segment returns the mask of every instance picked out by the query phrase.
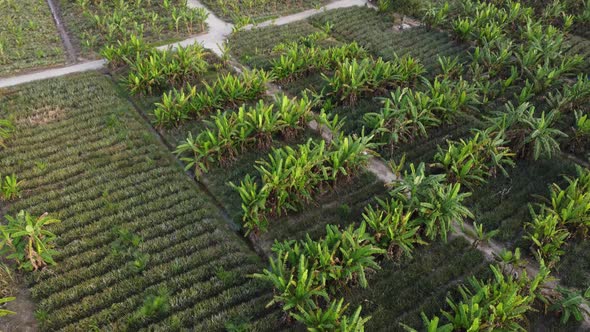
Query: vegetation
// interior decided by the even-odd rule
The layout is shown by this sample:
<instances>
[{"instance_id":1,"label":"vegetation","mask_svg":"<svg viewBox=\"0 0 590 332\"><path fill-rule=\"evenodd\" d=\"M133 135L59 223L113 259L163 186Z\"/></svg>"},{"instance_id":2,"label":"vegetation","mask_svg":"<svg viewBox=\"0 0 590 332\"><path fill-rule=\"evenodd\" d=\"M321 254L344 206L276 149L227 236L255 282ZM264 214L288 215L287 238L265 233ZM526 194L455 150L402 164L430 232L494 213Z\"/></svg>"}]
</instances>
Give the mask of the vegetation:
<instances>
[{"instance_id":1,"label":"vegetation","mask_svg":"<svg viewBox=\"0 0 590 332\"><path fill-rule=\"evenodd\" d=\"M68 20L86 11L85 20L74 20L73 32L87 31L87 50L101 48L116 85L96 72L32 84L0 92L0 124L3 147L0 151L2 210L8 213L7 225L2 224L5 252L19 265L26 265L28 252L39 259L25 269L39 270L24 281L37 305L39 326L45 330L276 330L347 331L409 329L422 325L429 331L476 330L574 330L586 313L590 276L590 247L587 243L590 176L586 167L590 90L584 37L576 35L585 7L566 0L527 5L528 1L375 1L378 10L359 7L325 11L307 20L280 27L239 29L274 13L310 6L311 2L209 1L208 5L233 18L236 25L219 57L199 46L158 51L153 44L199 32L207 11L188 9L186 2L142 0L123 3L63 2ZM34 226L45 210L63 222L38 227ZM29 211L29 227L13 227L18 211ZM424 26L416 26L402 14L423 16ZM232 70L230 52L234 59L253 69ZM176 149L177 161L159 141ZM262 264L256 252L270 259L270 265ZM15 295L4 291L0 299Z\"/></svg>"},{"instance_id":2,"label":"vegetation","mask_svg":"<svg viewBox=\"0 0 590 332\"><path fill-rule=\"evenodd\" d=\"M540 273L533 278L529 278L525 272L518 277L505 276L499 267L492 265L493 279L486 281L470 278L468 286L460 286L459 291L461 299L458 303L447 297L447 302L451 310L442 312L443 316L448 320L448 324L438 326L440 321L439 317L428 318L424 316L424 322L425 328L436 331L473 330L485 330L502 329L516 331L526 331L524 324L526 320L525 314L529 311L533 310L532 305L542 291L540 287L549 275L549 270L542 266ZM417 331L411 328L406 329L410 331Z\"/></svg>"},{"instance_id":3,"label":"vegetation","mask_svg":"<svg viewBox=\"0 0 590 332\"><path fill-rule=\"evenodd\" d=\"M65 62L64 50L48 6L45 2L30 0L5 0L0 3L0 21L4 23L0 27L0 76L3 76L32 68L58 65Z\"/></svg>"},{"instance_id":4,"label":"vegetation","mask_svg":"<svg viewBox=\"0 0 590 332\"><path fill-rule=\"evenodd\" d=\"M0 119L0 147L6 147L5 142L10 136L11 134L14 130L14 125L11 120L5 119Z\"/></svg>"},{"instance_id":5,"label":"vegetation","mask_svg":"<svg viewBox=\"0 0 590 332\"><path fill-rule=\"evenodd\" d=\"M245 1L235 0L204 0L203 3L219 16L224 19L233 21L233 23L239 26L271 19L276 17L302 11L310 8L317 7L326 2L325 0L279 0L277 1L267 0Z\"/></svg>"},{"instance_id":6,"label":"vegetation","mask_svg":"<svg viewBox=\"0 0 590 332\"><path fill-rule=\"evenodd\" d=\"M77 37L78 43L84 53L90 55L99 51L101 47L129 39L132 36L141 36L149 43L157 43L168 42L183 36L197 34L206 30L206 20L209 14L202 8L190 8L185 0L150 1L146 0L120 1L99 1L80 0L76 1L61 1L62 12L68 28Z\"/></svg>"},{"instance_id":7,"label":"vegetation","mask_svg":"<svg viewBox=\"0 0 590 332\"><path fill-rule=\"evenodd\" d=\"M446 151L439 147L439 152L433 157L437 163L433 166L441 168L446 172L448 181L460 183L467 186L480 185L486 183L486 178L494 176L500 172L507 176L508 174L504 166L514 166L513 156L506 144L503 132L495 133L491 133L488 131L476 131L473 137L467 141L461 140L458 142L450 142Z\"/></svg>"},{"instance_id":8,"label":"vegetation","mask_svg":"<svg viewBox=\"0 0 590 332\"><path fill-rule=\"evenodd\" d=\"M37 307L38 322L44 330L67 329L149 328L161 329L171 326L191 327L208 322L206 328L222 329L225 322L242 315L250 316L252 327L265 329L276 326L273 312L263 308L271 295L264 284L243 277L262 268L259 257L222 221L218 211L205 194L192 183L172 159L169 152L148 132L148 125L117 92L111 81L99 73L87 73L20 86L17 93L4 94L1 98L3 116L15 116L16 130L10 145L0 152L0 172L10 174L16 170L23 181L23 197L11 204L10 211L27 210L33 217L47 211L63 222L50 225L48 230L57 236L54 242L59 251L51 256L57 265L50 265L25 280ZM159 310L161 301L158 290L167 289L169 310ZM50 116L47 110L64 109L60 117Z\"/></svg>"},{"instance_id":9,"label":"vegetation","mask_svg":"<svg viewBox=\"0 0 590 332\"><path fill-rule=\"evenodd\" d=\"M0 317L15 314L15 312L8 310L4 309L0 309ZM0 304L4 305L5 304L11 301L13 301L16 299L13 297L8 297L6 298L0 298Z\"/></svg>"},{"instance_id":10,"label":"vegetation","mask_svg":"<svg viewBox=\"0 0 590 332\"><path fill-rule=\"evenodd\" d=\"M53 258L56 252L53 247L56 236L45 228L50 225L61 221L50 217L46 213L37 218L33 217L28 213L22 210L15 216L5 216L7 222L7 226L0 226L3 239L0 243L0 252L8 259L12 259L16 261L20 269L31 270L35 271L49 264L55 265Z\"/></svg>"},{"instance_id":11,"label":"vegetation","mask_svg":"<svg viewBox=\"0 0 590 332\"><path fill-rule=\"evenodd\" d=\"M207 171L212 163L226 166L236 159L239 153L254 147L265 150L270 147L274 136L279 134L286 139L293 139L304 129L306 124L310 120L311 105L308 99L295 100L284 96L275 104L266 105L261 99L254 107L241 106L236 112L231 113L227 112L223 113L219 112L208 121L209 127L194 138L190 133L185 143L179 145L176 150L177 155L185 155L190 152L192 157L184 157L181 159L187 163L186 169L194 167L197 178Z\"/></svg>"},{"instance_id":12,"label":"vegetation","mask_svg":"<svg viewBox=\"0 0 590 332\"><path fill-rule=\"evenodd\" d=\"M237 185L231 184L239 193L242 200L243 222L248 232L265 232L269 226L269 218L283 215L289 212L299 211L304 204L312 202L313 197L322 192L323 188L347 178L354 176L355 172L368 162L370 154L370 149L374 146L371 142L371 137L347 137L341 135L336 137L326 148L326 141L315 142L311 140L294 148L288 147L273 150L266 160L257 161L256 169L260 177L260 183L248 175Z\"/></svg>"},{"instance_id":13,"label":"vegetation","mask_svg":"<svg viewBox=\"0 0 590 332\"><path fill-rule=\"evenodd\" d=\"M550 189L550 196L546 203L540 204L540 208L538 213L531 208L533 221L527 224L529 231L527 238L531 240L535 248L544 259L548 261L550 267L559 261L561 256L565 253L563 249L569 238L577 235L583 238L587 238L590 222L590 171L579 167L578 170L578 177L574 179L567 178L568 185L564 190L557 184L553 184Z\"/></svg>"},{"instance_id":14,"label":"vegetation","mask_svg":"<svg viewBox=\"0 0 590 332\"><path fill-rule=\"evenodd\" d=\"M154 111L156 126L165 126L176 125L192 117L199 117L216 110L234 107L248 101L253 101L262 96L266 90L266 85L271 80L271 76L262 70L254 70L250 71L245 71L238 75L231 74L221 75L211 84L205 82L202 90L197 92L196 88L189 84L182 90L173 89L163 95L161 103L156 103Z\"/></svg>"}]
</instances>

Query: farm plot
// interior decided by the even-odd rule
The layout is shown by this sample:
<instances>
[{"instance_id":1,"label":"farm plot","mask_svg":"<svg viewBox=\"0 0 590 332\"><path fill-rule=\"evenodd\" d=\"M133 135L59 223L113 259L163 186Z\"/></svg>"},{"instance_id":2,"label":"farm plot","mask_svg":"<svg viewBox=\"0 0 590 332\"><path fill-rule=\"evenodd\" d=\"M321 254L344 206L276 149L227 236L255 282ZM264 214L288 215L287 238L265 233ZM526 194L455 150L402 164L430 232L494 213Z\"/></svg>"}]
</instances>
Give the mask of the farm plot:
<instances>
[{"instance_id":1,"label":"farm plot","mask_svg":"<svg viewBox=\"0 0 590 332\"><path fill-rule=\"evenodd\" d=\"M248 0L244 1L240 0L203 0L202 2L216 14L223 19L227 21L231 21L239 26L264 21L281 16L321 6L321 5L330 1L326 0Z\"/></svg>"},{"instance_id":2,"label":"farm plot","mask_svg":"<svg viewBox=\"0 0 590 332\"><path fill-rule=\"evenodd\" d=\"M429 84L425 83L425 94L419 89L418 93L411 90L417 86L410 84L410 91L397 89L391 92L391 96L385 94L389 102L379 106L380 100L371 99L371 94L379 95L372 86L364 84L361 68L371 69L371 61L358 61L350 60L334 70L324 63L311 61L298 56L308 51L308 58L314 58L318 39L310 40L310 36L316 37L313 32L306 36L291 36L286 40L297 41L298 46L272 45L272 38L265 38L266 32L264 28L253 32L244 32L234 37L233 45L239 45L234 52L242 57L246 55L264 55L262 66L268 66L278 74L286 72L293 73L284 76L283 86L289 93L296 94L309 87L317 91L326 89L329 94L335 91L329 91L335 84L330 75L336 76L345 73L358 79L354 82L350 80L351 84L356 84L370 91L359 98L342 99L338 100L331 99L330 103L339 104L328 108L334 114L345 115L353 121L346 120L343 126L344 130L349 133L361 131L367 115L377 119L390 113L390 120L394 128L381 126L374 128L392 136L386 136L385 143L396 141L394 152L384 155L397 159L406 151L407 160L415 163L424 162L430 165L428 172L440 175L440 167L457 157L458 151L483 144L490 144L488 135L498 129L492 122L507 117L523 111L534 119L530 123L545 123L552 128L545 132L550 136L559 136L559 130L567 130L571 121L572 114L567 110L569 102L559 103L559 97L565 95L571 96L573 105L587 99L587 85L587 78L580 76L575 80L565 80L566 75L575 76L576 72L570 64L580 62L575 58L567 58L560 64L560 57L548 60L545 65L553 61L562 68L554 69L566 84L562 91L560 85L550 79L538 81L545 76L538 67L534 83L525 75L518 77L518 67L497 68L490 71L489 75L498 75L502 81L511 73L517 77L517 85L508 79L507 88L498 88L493 94L488 95L493 88L485 82L474 79L471 75L481 77L481 65L493 68L489 63L490 57L483 61L480 52L488 52L490 45L485 44L476 51L472 48L473 43L457 43L451 38L462 39L456 36L461 32L456 24L453 38L442 32L434 32L444 35L448 43L455 44L461 54L457 61L458 66L468 65L470 72L461 79L453 74L452 63L446 60L454 58L456 53L452 53L444 61L440 61L436 50L425 52L418 50L417 55L409 51L405 53L417 57L427 63L424 76L434 78ZM556 183L562 186L566 183L562 176L575 174L575 164L558 152L560 147L565 151L575 135L554 141L536 142L533 150L532 139L519 146L516 131L526 129L516 126L506 132L513 142L510 146L519 154L513 169L511 161L506 164L508 178L504 178L500 172L501 164L484 171L481 175L487 179L476 185L460 178L460 167L454 171L447 169L450 181L461 182L467 187L466 191L475 191L467 203L474 213L473 219L487 231L495 230L499 231L498 237L510 247L517 246L528 249L531 245L531 218L537 220L529 215L527 203L540 203L536 195L547 196L550 183ZM447 123L440 124L427 117L418 119L427 125L425 130L409 128L411 140L402 144L397 141L407 128L395 128L396 121L406 120L414 125L421 114L413 111L411 118L396 118L396 114L403 113L404 105L416 107L407 109L422 111L424 103L417 102L413 104L406 102L409 100L430 102L436 96L442 96L440 85L448 85L450 82L468 95L474 91L474 100L482 100L481 106L478 101L458 114L451 114L450 120L443 117L450 115L442 113L440 120ZM374 12L367 11L367 17L373 16L375 22L365 23L371 19L360 19L356 26L348 30L376 36L373 44L366 43L367 38L361 35L355 38L346 38L338 37L339 27L355 20L345 16L338 20L345 24L339 24L329 20L321 20L317 18L332 17L339 11L334 11L315 16L310 19L318 29L317 33L327 33L337 37L340 43L356 42L369 49L370 53L386 57L390 51L384 52L382 48L391 48L387 41L380 40L382 32L389 23ZM588 286L584 284L587 277L586 270L569 276L558 272L571 280L567 283L583 290ZM514 42L521 43L523 47L514 52L525 52L534 42L522 40L534 33L529 31L519 37L515 37ZM587 257L583 248L574 240L568 248L582 257ZM501 147L495 151L494 159L506 151L504 138L493 142ZM413 29L403 32L394 32L402 39L420 30ZM545 121L546 116L551 112L553 117L557 111L564 116L556 116L557 122L552 119ZM239 38L250 40L255 47L248 49L248 42L241 42ZM346 9L339 12L348 11L351 16L358 14L356 9ZM253 37L257 32L261 42L257 44ZM569 259L567 263L570 267L576 262L566 255ZM457 109L456 105L449 105L448 112ZM482 130L477 134L471 133L472 128ZM528 97L523 98L525 91L530 88ZM327 75L316 75L318 71L324 71ZM542 32L542 24L534 34ZM300 321L310 317L297 316ZM391 51L389 59L396 60ZM471 63L477 56L479 63ZM432 47L425 42L425 49ZM533 84L538 85L536 89L531 89ZM467 40L477 37L462 37ZM291 253L286 249L281 254ZM419 33L431 32L425 29ZM554 100L547 101L547 95ZM502 58L498 53L496 60ZM373 280L378 285L380 280ZM447 140L455 141L447 144ZM569 47L565 44L564 51ZM556 323L549 320L548 324ZM471 53L465 52L471 48ZM577 114L576 119L582 119ZM441 145L440 151L436 145ZM327 245L320 240L321 245ZM422 35L421 39L428 40ZM579 125L584 121L578 120Z\"/></svg>"},{"instance_id":3,"label":"farm plot","mask_svg":"<svg viewBox=\"0 0 590 332\"><path fill-rule=\"evenodd\" d=\"M277 52L273 50L275 46L284 43L294 42L307 36L319 36L326 35L326 30L313 26L309 21L305 20L279 26L275 26L238 31L229 36L229 43L231 46L232 55L244 65L257 68L269 69L271 65L271 60L275 58ZM320 43L324 46L331 46L339 44L333 39L320 38Z\"/></svg>"},{"instance_id":4,"label":"farm plot","mask_svg":"<svg viewBox=\"0 0 590 332\"><path fill-rule=\"evenodd\" d=\"M445 57L458 58L460 62L466 62L468 45L455 42L447 33L427 29L423 27L416 27L401 31L395 29L392 21L386 16L378 14L374 9L364 8L346 8L333 10L313 16L309 21L318 28L332 24L331 35L343 42L355 41L376 56L382 57L386 60L391 60L395 54L400 57L407 55L415 57L423 63L429 75L438 74L438 57Z\"/></svg>"},{"instance_id":5,"label":"farm plot","mask_svg":"<svg viewBox=\"0 0 590 332\"><path fill-rule=\"evenodd\" d=\"M65 62L65 57L62 43L49 9L47 2L40 0L9 0L0 2L0 50L0 76L17 73L24 70L61 64Z\"/></svg>"},{"instance_id":6,"label":"farm plot","mask_svg":"<svg viewBox=\"0 0 590 332\"><path fill-rule=\"evenodd\" d=\"M0 116L11 118L16 125L16 132L0 153L0 172L5 175L14 172L22 179L22 197L9 207L9 212L25 209L37 215L47 212L63 221L50 228L57 236L57 265L30 276L27 282L37 306L37 318L44 330L86 330L91 328L121 330L192 328L200 330L221 330L228 323L263 330L275 328L278 320L276 312L264 308L272 294L263 284L245 276L260 269L262 264L259 258L238 235L231 231L205 193L197 189L135 111L116 91L108 78L97 73L87 73L27 85L2 92Z\"/></svg>"},{"instance_id":7,"label":"farm plot","mask_svg":"<svg viewBox=\"0 0 590 332\"><path fill-rule=\"evenodd\" d=\"M129 39L132 35L143 39L147 42L153 44L164 44L172 42L186 36L198 34L206 30L206 20L209 14L202 8L188 8L186 0L157 1L144 1L140 0L126 1L73 1L61 0L61 13L70 34L83 56L94 57L103 46L125 41Z\"/></svg>"}]
</instances>

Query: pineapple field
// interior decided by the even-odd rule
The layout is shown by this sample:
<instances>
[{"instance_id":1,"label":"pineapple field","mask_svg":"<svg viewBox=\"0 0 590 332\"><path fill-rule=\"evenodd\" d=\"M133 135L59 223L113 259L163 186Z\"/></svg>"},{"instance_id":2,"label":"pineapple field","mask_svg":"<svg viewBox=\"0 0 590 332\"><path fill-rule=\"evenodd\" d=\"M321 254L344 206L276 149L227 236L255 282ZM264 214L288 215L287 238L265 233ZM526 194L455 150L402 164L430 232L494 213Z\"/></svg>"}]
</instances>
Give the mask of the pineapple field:
<instances>
[{"instance_id":1,"label":"pineapple field","mask_svg":"<svg viewBox=\"0 0 590 332\"><path fill-rule=\"evenodd\" d=\"M44 63L21 68L39 71L0 79L0 292L0 330L15 331L443 331L590 331L590 76L589 1L580 0L530 1L431 0L243 1L221 0L47 1L58 28L51 33L71 57L66 67L43 70ZM17 73L15 65L29 60L17 51L0 73ZM0 5L18 9L15 1Z\"/></svg>"}]
</instances>

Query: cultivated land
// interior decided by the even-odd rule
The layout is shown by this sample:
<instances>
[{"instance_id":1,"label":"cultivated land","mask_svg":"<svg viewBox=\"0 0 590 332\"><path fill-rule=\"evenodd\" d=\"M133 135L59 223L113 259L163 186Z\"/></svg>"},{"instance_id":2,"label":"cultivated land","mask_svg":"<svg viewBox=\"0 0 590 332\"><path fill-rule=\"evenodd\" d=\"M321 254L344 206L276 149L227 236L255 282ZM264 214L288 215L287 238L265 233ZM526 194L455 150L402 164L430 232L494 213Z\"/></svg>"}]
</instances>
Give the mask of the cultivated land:
<instances>
[{"instance_id":1,"label":"cultivated land","mask_svg":"<svg viewBox=\"0 0 590 332\"><path fill-rule=\"evenodd\" d=\"M261 22L285 15L291 14L305 10L321 6L329 2L325 0L278 0L274 1L268 0L241 1L237 0L206 0L201 1L216 14L220 17L227 21L231 21L237 25Z\"/></svg>"},{"instance_id":2,"label":"cultivated land","mask_svg":"<svg viewBox=\"0 0 590 332\"><path fill-rule=\"evenodd\" d=\"M5 212L25 209L37 214L49 211L63 222L52 229L59 237L60 252L55 258L58 266L32 276L26 282L37 305L39 324L44 329L85 330L93 326L103 329L141 328L150 325L166 328L198 326L221 327L228 321L242 317L252 317L253 322L260 318L259 324L268 324L271 313L263 308L270 296L270 290L245 275L255 272L263 266L260 259L235 232L230 229L205 193L196 187L125 99L119 96L108 78L98 73L90 73L31 84L4 91L2 116L13 118L18 127L9 147L1 152L1 174L18 173L23 181L23 196ZM139 314L142 305L150 295L156 296L162 292L168 295L171 310L164 316L148 318ZM142 242L132 252L115 252L113 247L118 238L117 230L124 230L140 237ZM139 269L134 268L138 254L146 265Z\"/></svg>"},{"instance_id":3,"label":"cultivated land","mask_svg":"<svg viewBox=\"0 0 590 332\"><path fill-rule=\"evenodd\" d=\"M0 2L0 48L0 76L5 76L34 68L53 66L65 63L65 57L63 47L49 8L46 2L41 0L9 0Z\"/></svg>"},{"instance_id":4,"label":"cultivated land","mask_svg":"<svg viewBox=\"0 0 590 332\"><path fill-rule=\"evenodd\" d=\"M295 22L279 26L239 26L322 4L304 1L286 1L280 8L267 1L239 2L205 0L204 5L237 28L222 45L228 27L210 16L210 31L201 39L212 51L195 46L169 51L151 49L151 45L185 35L166 16L169 10L149 2L147 8L159 14L152 27L170 32L170 36L146 30L142 39L128 39L137 33L137 26L107 36L95 31L99 39L88 51L110 43L108 71L78 74L0 90L0 119L8 119L16 126L0 152L0 174L18 174L21 197L0 203L4 212L13 215L24 209L37 216L47 212L62 222L48 227L56 236L56 265L22 275L36 307L35 317L41 330L257 330L388 331L418 330L447 331L480 330L587 331L590 276L590 247L587 242L590 219L590 129L589 110L588 41L581 14L569 34L562 34L561 13L575 13L570 4L552 14L538 6L528 11L505 1L492 6L466 0L466 6L435 7L427 12L398 8L425 21L401 20L394 0L389 8L353 7L308 13ZM79 36L91 25L79 6L98 13L108 8L96 3L62 3L62 12ZM135 13L128 25L148 17L135 3L114 5L117 11ZM2 286L3 296L10 296L16 281ZM462 317L456 303L469 313Z\"/></svg>"},{"instance_id":5,"label":"cultivated land","mask_svg":"<svg viewBox=\"0 0 590 332\"><path fill-rule=\"evenodd\" d=\"M157 44L166 44L184 37L204 32L207 28L205 22L207 15L206 11L193 7L184 0L158 1L82 1L69 1L63 0L59 2L64 22L81 55L87 57L96 57L103 46L110 44L116 44L117 40L123 40L128 39L130 35L143 36L146 42Z\"/></svg>"}]
</instances>

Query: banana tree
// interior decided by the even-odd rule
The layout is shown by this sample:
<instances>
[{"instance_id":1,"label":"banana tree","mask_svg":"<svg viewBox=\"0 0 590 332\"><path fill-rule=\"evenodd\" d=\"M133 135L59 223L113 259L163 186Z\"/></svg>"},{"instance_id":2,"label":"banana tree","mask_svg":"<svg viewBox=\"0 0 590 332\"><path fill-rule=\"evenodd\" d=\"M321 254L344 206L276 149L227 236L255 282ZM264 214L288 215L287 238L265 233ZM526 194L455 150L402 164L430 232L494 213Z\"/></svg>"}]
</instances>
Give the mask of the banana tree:
<instances>
[{"instance_id":1,"label":"banana tree","mask_svg":"<svg viewBox=\"0 0 590 332\"><path fill-rule=\"evenodd\" d=\"M363 120L367 127L372 129L374 135L378 137L380 141L388 145L392 154L395 147L402 143L412 142L419 137L427 137L427 129L436 126L441 123L435 116L431 107L431 98L427 95L421 92L415 92L407 88L397 88L387 99L383 99L383 106L379 112L371 112L364 115Z\"/></svg>"},{"instance_id":2,"label":"banana tree","mask_svg":"<svg viewBox=\"0 0 590 332\"><path fill-rule=\"evenodd\" d=\"M48 265L56 265L53 256L56 252L53 248L53 242L55 241L56 235L45 229L47 226L60 222L60 220L52 218L46 213L37 218L31 216L28 212L21 211L15 216L4 216L7 221L7 225L0 225L0 230L3 238L0 244L0 253L6 255L6 258L15 260L19 266L19 269L24 269L28 271L35 271Z\"/></svg>"},{"instance_id":3,"label":"banana tree","mask_svg":"<svg viewBox=\"0 0 590 332\"><path fill-rule=\"evenodd\" d=\"M499 170L506 176L508 176L505 166L514 166L514 162L512 158L514 155L506 145L503 132L498 133L486 131L476 131L473 137L467 141L462 139L458 142L450 142L446 151L438 147L438 151L434 158L436 162L433 166L441 168L447 173L447 179L451 182L457 182L468 186L472 186L485 183L487 178L496 175Z\"/></svg>"},{"instance_id":4,"label":"banana tree","mask_svg":"<svg viewBox=\"0 0 590 332\"><path fill-rule=\"evenodd\" d=\"M452 229L453 223L457 223L462 224L465 218L475 218L467 207L463 205L463 201L472 194L470 193L460 193L461 186L457 183L435 188L430 191L428 197L421 203L417 213L417 222L425 226L425 234L430 240L434 240L440 236L446 243L448 234Z\"/></svg>"},{"instance_id":5,"label":"banana tree","mask_svg":"<svg viewBox=\"0 0 590 332\"><path fill-rule=\"evenodd\" d=\"M17 176L14 174L5 176L1 184L0 190L4 199L7 200L11 200L20 197L20 186L23 181L18 181Z\"/></svg>"},{"instance_id":6,"label":"banana tree","mask_svg":"<svg viewBox=\"0 0 590 332\"><path fill-rule=\"evenodd\" d=\"M532 212L533 216L532 222L528 222L525 227L528 231L524 239L529 239L534 245L534 252L537 252L547 263L547 267L552 268L560 259L560 258L565 252L563 248L566 244L571 235L569 231L561 225L559 218L557 216L545 214L538 215Z\"/></svg>"},{"instance_id":7,"label":"banana tree","mask_svg":"<svg viewBox=\"0 0 590 332\"><path fill-rule=\"evenodd\" d=\"M382 200L378 199L378 205L376 210L370 205L365 208L363 215L363 219L371 230L377 244L382 248L387 250L388 257L397 260L404 254L411 258L415 245L426 244L419 235L420 227L411 223L413 211L406 211L403 203L399 200L392 199L388 200Z\"/></svg>"},{"instance_id":8,"label":"banana tree","mask_svg":"<svg viewBox=\"0 0 590 332\"><path fill-rule=\"evenodd\" d=\"M314 266L310 264L308 258L303 255L300 256L298 262L295 266L289 266L286 261L287 253L279 252L276 259L270 258L271 270L265 269L262 274L254 274L253 277L259 279L271 282L275 290L275 294L272 300L268 303L267 307L277 304L281 304L284 311L289 312L301 308L307 308L314 309L318 308L318 300L322 298L329 302L328 295L323 285L321 285L315 277Z\"/></svg>"},{"instance_id":9,"label":"banana tree","mask_svg":"<svg viewBox=\"0 0 590 332\"><path fill-rule=\"evenodd\" d=\"M364 331L364 325L371 317L365 318L359 316L362 308L358 307L351 317L344 315L349 305L343 305L345 299L341 299L338 301L331 301L325 309L321 308L313 309L305 307L301 307L298 313L293 313L292 316L299 322L306 326L309 331L317 332L332 331L353 332Z\"/></svg>"},{"instance_id":10,"label":"banana tree","mask_svg":"<svg viewBox=\"0 0 590 332\"><path fill-rule=\"evenodd\" d=\"M506 111L497 113L496 117L490 119L492 130L497 130L504 131L514 150L517 154L523 157L530 155L536 160L542 157L546 157L550 158L561 149L557 140L560 137L567 137L567 135L558 129L552 127L556 119L557 114L554 110L546 114L543 111L540 117L535 116L535 107L527 102L515 107L510 101L506 106Z\"/></svg>"}]
</instances>

